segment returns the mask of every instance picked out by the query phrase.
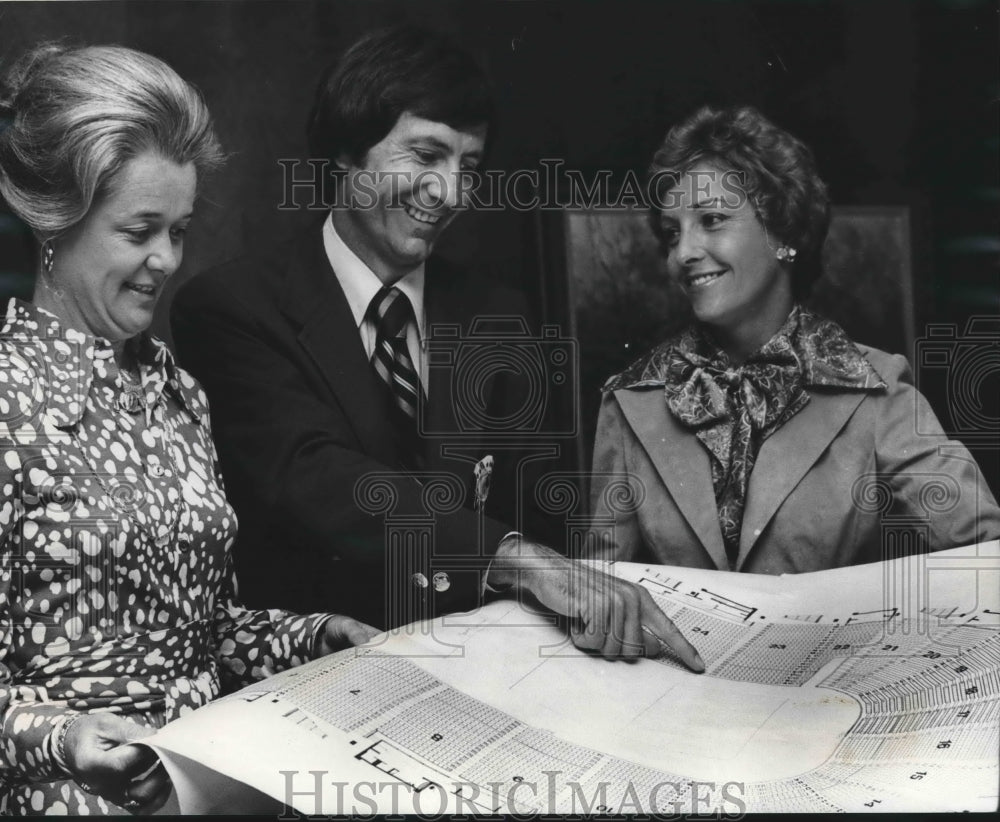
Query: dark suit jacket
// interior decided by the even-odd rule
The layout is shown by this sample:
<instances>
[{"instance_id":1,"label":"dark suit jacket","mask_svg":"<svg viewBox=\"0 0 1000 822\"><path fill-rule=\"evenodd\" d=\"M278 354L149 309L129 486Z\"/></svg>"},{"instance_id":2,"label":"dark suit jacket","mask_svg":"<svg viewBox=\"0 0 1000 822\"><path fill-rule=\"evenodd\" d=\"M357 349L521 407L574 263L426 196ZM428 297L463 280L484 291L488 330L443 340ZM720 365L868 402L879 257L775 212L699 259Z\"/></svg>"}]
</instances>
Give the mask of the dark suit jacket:
<instances>
[{"instance_id":1,"label":"dark suit jacket","mask_svg":"<svg viewBox=\"0 0 1000 822\"><path fill-rule=\"evenodd\" d=\"M455 358L432 356L423 428L438 435L428 438L428 471L452 475L450 483L402 474L384 389L370 368L348 302L328 262L318 224L289 244L261 257L241 259L192 278L178 293L171 315L178 358L203 384L210 400L212 425L228 493L241 521L234 555L243 598L247 603L301 611L338 610L382 626L413 621L433 614L476 606L480 598L482 573L502 536L520 524L515 516L519 455L515 439L493 436L475 421L503 419L524 402L525 387L509 369L477 371L483 382L454 386ZM425 309L428 329L455 323L468 336L473 317L526 315L525 301L517 292L472 277L439 259L431 258L425 268ZM484 517L471 511L474 463L489 452L497 463ZM472 419L456 417L456 391L466 391Z\"/></svg>"},{"instance_id":2,"label":"dark suit jacket","mask_svg":"<svg viewBox=\"0 0 1000 822\"><path fill-rule=\"evenodd\" d=\"M846 392L809 389L810 402L763 442L749 481L736 570L771 574L808 572L890 558L893 553L938 550L1000 537L1000 511L973 458L962 444L947 439L929 405L913 386L905 358L858 346L889 387L882 392ZM663 390L622 389L605 394L595 439L592 498L595 528L612 536L611 557L691 567L729 569L717 514L708 453L694 434L675 419L666 406Z\"/></svg>"}]
</instances>

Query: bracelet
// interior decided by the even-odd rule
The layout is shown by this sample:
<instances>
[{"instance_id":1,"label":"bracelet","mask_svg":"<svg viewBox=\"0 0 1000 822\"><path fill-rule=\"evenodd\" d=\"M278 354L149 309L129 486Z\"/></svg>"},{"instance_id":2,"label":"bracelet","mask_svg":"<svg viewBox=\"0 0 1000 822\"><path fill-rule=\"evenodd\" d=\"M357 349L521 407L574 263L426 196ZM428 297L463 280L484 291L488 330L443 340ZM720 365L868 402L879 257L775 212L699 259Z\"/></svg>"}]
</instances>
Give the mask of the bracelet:
<instances>
[{"instance_id":1,"label":"bracelet","mask_svg":"<svg viewBox=\"0 0 1000 822\"><path fill-rule=\"evenodd\" d=\"M75 713L66 718L56 733L55 739L52 748L52 756L58 767L68 776L75 781L84 792L90 794L96 794L93 788L79 779L73 774L68 765L65 752L65 739L71 726L86 714L80 713Z\"/></svg>"},{"instance_id":2,"label":"bracelet","mask_svg":"<svg viewBox=\"0 0 1000 822\"><path fill-rule=\"evenodd\" d=\"M61 725L56 732L52 747L52 755L55 762L60 769L66 774L72 777L74 777L68 766L65 750L65 738L70 728L78 720L85 714L79 713L75 713L64 719Z\"/></svg>"}]
</instances>

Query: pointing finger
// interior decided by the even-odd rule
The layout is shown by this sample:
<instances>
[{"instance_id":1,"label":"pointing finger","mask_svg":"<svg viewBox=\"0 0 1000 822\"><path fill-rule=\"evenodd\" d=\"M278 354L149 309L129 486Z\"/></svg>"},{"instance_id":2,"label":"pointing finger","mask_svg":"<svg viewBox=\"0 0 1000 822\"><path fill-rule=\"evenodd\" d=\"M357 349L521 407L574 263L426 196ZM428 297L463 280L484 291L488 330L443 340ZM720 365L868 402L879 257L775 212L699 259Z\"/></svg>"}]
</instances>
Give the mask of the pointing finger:
<instances>
[{"instance_id":1,"label":"pointing finger","mask_svg":"<svg viewBox=\"0 0 1000 822\"><path fill-rule=\"evenodd\" d=\"M643 589L643 597L642 620L644 628L650 633L668 650L672 652L691 670L700 673L705 671L705 664L698 652L673 623L654 603L648 593Z\"/></svg>"}]
</instances>

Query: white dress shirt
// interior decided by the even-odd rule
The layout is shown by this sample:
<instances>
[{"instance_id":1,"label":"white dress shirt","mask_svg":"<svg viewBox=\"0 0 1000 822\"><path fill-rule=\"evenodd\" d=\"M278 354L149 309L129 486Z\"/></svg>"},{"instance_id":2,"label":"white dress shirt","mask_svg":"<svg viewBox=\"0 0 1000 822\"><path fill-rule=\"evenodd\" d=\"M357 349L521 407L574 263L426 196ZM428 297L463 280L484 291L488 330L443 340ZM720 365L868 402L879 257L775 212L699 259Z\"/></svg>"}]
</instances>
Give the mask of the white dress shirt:
<instances>
[{"instance_id":1,"label":"white dress shirt","mask_svg":"<svg viewBox=\"0 0 1000 822\"><path fill-rule=\"evenodd\" d=\"M332 215L328 215L323 226L323 238L326 254L340 285L345 293L369 361L375 348L377 329L375 323L366 317L369 305L383 284L377 276L346 244L333 226ZM426 322L424 307L424 266L422 264L393 284L410 300L416 322L408 321L406 329L407 348L415 368L419 374L425 397L427 393L427 366L423 352Z\"/></svg>"}]
</instances>

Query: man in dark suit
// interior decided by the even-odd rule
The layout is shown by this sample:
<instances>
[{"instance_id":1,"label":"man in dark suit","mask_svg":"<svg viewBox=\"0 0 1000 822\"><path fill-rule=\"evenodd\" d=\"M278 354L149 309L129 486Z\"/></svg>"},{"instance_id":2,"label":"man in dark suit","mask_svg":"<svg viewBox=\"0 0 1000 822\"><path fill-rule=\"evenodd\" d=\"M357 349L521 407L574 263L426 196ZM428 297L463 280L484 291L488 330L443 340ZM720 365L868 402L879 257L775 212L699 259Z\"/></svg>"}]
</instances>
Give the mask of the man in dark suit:
<instances>
[{"instance_id":1,"label":"man in dark suit","mask_svg":"<svg viewBox=\"0 0 1000 822\"><path fill-rule=\"evenodd\" d=\"M464 176L483 160L493 121L493 105L484 75L467 54L440 36L409 28L394 28L367 35L347 51L321 84L310 122L310 150L336 167L336 199L329 214L295 241L267 255L235 261L192 279L174 301L173 328L180 359L203 383L211 402L213 427L228 492L241 520L235 561L245 599L304 610L328 605L384 627L476 606L486 591L525 593L570 619L576 644L612 656L637 656L665 642L694 669L701 666L696 653L641 588L592 571L517 533L512 525L524 458L514 447L518 430L495 430L516 417L532 389L507 367L484 367L456 380L455 365L477 340L494 339L502 353L519 340L500 336L503 323L527 315L519 294L472 276L431 255L436 240L463 205ZM428 335L437 327L450 334L440 346Z\"/></svg>"}]
</instances>

